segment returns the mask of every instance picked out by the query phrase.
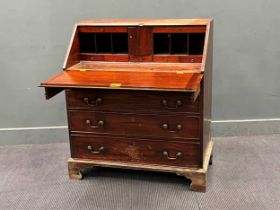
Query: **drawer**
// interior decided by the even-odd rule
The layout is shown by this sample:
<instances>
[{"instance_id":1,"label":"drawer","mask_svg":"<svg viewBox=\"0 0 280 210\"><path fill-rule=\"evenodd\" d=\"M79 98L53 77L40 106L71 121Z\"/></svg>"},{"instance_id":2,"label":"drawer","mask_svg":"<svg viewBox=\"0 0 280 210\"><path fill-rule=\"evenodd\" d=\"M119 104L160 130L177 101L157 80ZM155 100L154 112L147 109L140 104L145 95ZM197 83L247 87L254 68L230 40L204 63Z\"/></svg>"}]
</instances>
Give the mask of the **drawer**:
<instances>
[{"instance_id":1,"label":"drawer","mask_svg":"<svg viewBox=\"0 0 280 210\"><path fill-rule=\"evenodd\" d=\"M192 139L199 140L199 125L200 117L195 115L194 116L178 115L164 115L142 114L121 113L103 112L85 111L81 111L69 110L69 120L70 130L73 132L88 132L102 134L108 134L126 136L131 136L161 138L188 138Z\"/></svg>"},{"instance_id":2,"label":"drawer","mask_svg":"<svg viewBox=\"0 0 280 210\"><path fill-rule=\"evenodd\" d=\"M193 93L164 92L146 91L129 91L109 90L105 90L71 89L66 89L66 97L69 110L70 109L103 110L101 111L133 112L143 112L147 113L156 112L184 112L199 113L199 98L193 103Z\"/></svg>"},{"instance_id":3,"label":"drawer","mask_svg":"<svg viewBox=\"0 0 280 210\"><path fill-rule=\"evenodd\" d=\"M200 155L200 144L182 143L166 141L144 140L132 138L100 136L95 135L89 136L90 135L83 136L71 135L71 149L73 158L79 158L100 160L117 161L124 161L122 162L130 161L142 163L164 165L178 166L187 167L198 167L200 162L199 153Z\"/></svg>"}]
</instances>

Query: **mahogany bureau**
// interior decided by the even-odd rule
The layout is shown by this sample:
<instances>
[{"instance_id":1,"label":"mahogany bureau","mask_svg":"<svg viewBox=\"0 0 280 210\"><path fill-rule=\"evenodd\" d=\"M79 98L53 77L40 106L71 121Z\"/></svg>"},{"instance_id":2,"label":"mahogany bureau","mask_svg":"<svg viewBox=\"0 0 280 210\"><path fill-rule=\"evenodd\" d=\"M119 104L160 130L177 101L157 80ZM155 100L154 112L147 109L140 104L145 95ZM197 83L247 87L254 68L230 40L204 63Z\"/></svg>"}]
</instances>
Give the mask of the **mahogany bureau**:
<instances>
[{"instance_id":1,"label":"mahogany bureau","mask_svg":"<svg viewBox=\"0 0 280 210\"><path fill-rule=\"evenodd\" d=\"M66 97L71 155L68 164L70 179L82 179L83 168L94 166L126 168L133 169L175 173L184 176L192 181L190 189L196 191L205 191L208 166L211 162L213 142L211 140L210 124L211 120L212 38L213 23L211 19L133 19L129 20L100 20L84 21L75 25L63 68L63 71L41 84L45 89L46 98L49 99L64 89L66 93Z\"/></svg>"}]
</instances>

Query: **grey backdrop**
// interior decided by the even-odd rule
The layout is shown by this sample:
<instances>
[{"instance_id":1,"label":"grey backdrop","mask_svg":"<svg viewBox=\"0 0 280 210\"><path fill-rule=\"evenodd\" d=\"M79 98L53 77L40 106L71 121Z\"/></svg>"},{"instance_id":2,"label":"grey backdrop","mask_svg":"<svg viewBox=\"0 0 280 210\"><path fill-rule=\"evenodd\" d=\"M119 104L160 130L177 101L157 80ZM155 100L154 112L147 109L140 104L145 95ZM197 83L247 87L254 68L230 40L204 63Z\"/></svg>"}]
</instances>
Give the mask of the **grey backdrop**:
<instances>
[{"instance_id":1,"label":"grey backdrop","mask_svg":"<svg viewBox=\"0 0 280 210\"><path fill-rule=\"evenodd\" d=\"M228 1L217 0L207 1L198 0L194 1L184 0L144 0L140 1L124 0L106 0L102 1L82 0L62 0L58 1L50 0L12 0L1 2L0 17L0 108L0 137L1 143L25 143L62 141L67 140L66 129L57 127L49 130L48 126L66 126L66 116L63 93L48 101L44 101L44 89L35 87L41 82L61 70L66 51L72 31L74 23L84 19L107 18L197 18L211 17L215 19L214 36L214 64L213 87L213 105L214 135L253 134L279 132L280 102L280 87L279 83L280 73L280 17L279 12L280 2L271 0L254 0L246 1L242 0ZM271 120L260 120L256 121L253 119L268 119L275 118Z\"/></svg>"}]
</instances>

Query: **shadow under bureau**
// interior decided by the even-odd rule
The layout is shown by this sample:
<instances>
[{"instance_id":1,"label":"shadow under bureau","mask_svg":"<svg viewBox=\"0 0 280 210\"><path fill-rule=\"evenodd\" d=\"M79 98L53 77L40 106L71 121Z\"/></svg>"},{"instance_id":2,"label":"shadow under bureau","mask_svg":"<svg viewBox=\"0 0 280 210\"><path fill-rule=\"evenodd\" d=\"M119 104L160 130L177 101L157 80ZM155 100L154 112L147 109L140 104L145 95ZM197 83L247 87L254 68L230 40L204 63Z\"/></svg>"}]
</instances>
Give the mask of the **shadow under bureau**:
<instances>
[{"instance_id":1,"label":"shadow under bureau","mask_svg":"<svg viewBox=\"0 0 280 210\"><path fill-rule=\"evenodd\" d=\"M82 179L82 168L95 166L124 168L174 173L184 176L192 181L190 189L196 191L205 191L208 166L211 162L213 144L210 131L211 115L212 45L212 27L213 23L211 19L131 19L127 20L101 20L83 21L75 26L63 68L61 72L41 84L45 89L45 93L47 100L65 89L66 97L71 155L68 163L70 179Z\"/></svg>"}]
</instances>

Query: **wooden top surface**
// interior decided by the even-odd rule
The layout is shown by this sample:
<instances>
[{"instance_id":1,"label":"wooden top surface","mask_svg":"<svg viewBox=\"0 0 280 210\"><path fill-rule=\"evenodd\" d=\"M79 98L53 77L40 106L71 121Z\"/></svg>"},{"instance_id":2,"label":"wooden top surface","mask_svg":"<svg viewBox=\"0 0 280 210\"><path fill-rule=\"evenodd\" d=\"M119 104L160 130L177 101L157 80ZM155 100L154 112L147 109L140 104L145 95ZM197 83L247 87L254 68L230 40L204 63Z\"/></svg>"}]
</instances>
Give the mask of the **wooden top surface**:
<instances>
[{"instance_id":1,"label":"wooden top surface","mask_svg":"<svg viewBox=\"0 0 280 210\"><path fill-rule=\"evenodd\" d=\"M66 69L69 70L85 70L106 71L136 71L140 72L147 71L163 71L161 72L169 71L173 71L171 72L178 71L182 71L188 73L200 73L201 69L201 63L156 63L150 62L152 63L142 62L109 62L87 61L82 61Z\"/></svg>"},{"instance_id":2,"label":"wooden top surface","mask_svg":"<svg viewBox=\"0 0 280 210\"><path fill-rule=\"evenodd\" d=\"M212 19L97 19L95 20L85 20L78 23L77 25L100 26L151 26L157 26L172 25L176 26L177 25L206 25L212 21Z\"/></svg>"},{"instance_id":3,"label":"wooden top surface","mask_svg":"<svg viewBox=\"0 0 280 210\"><path fill-rule=\"evenodd\" d=\"M65 88L69 87L76 88L113 88L126 89L149 90L179 91L191 92L195 92L199 89L201 80L204 74L196 73L185 73L148 71L146 72L124 71L123 72L113 71L97 71L91 70L87 71L67 70L60 73L46 81L40 84L44 87L60 87Z\"/></svg>"}]
</instances>

